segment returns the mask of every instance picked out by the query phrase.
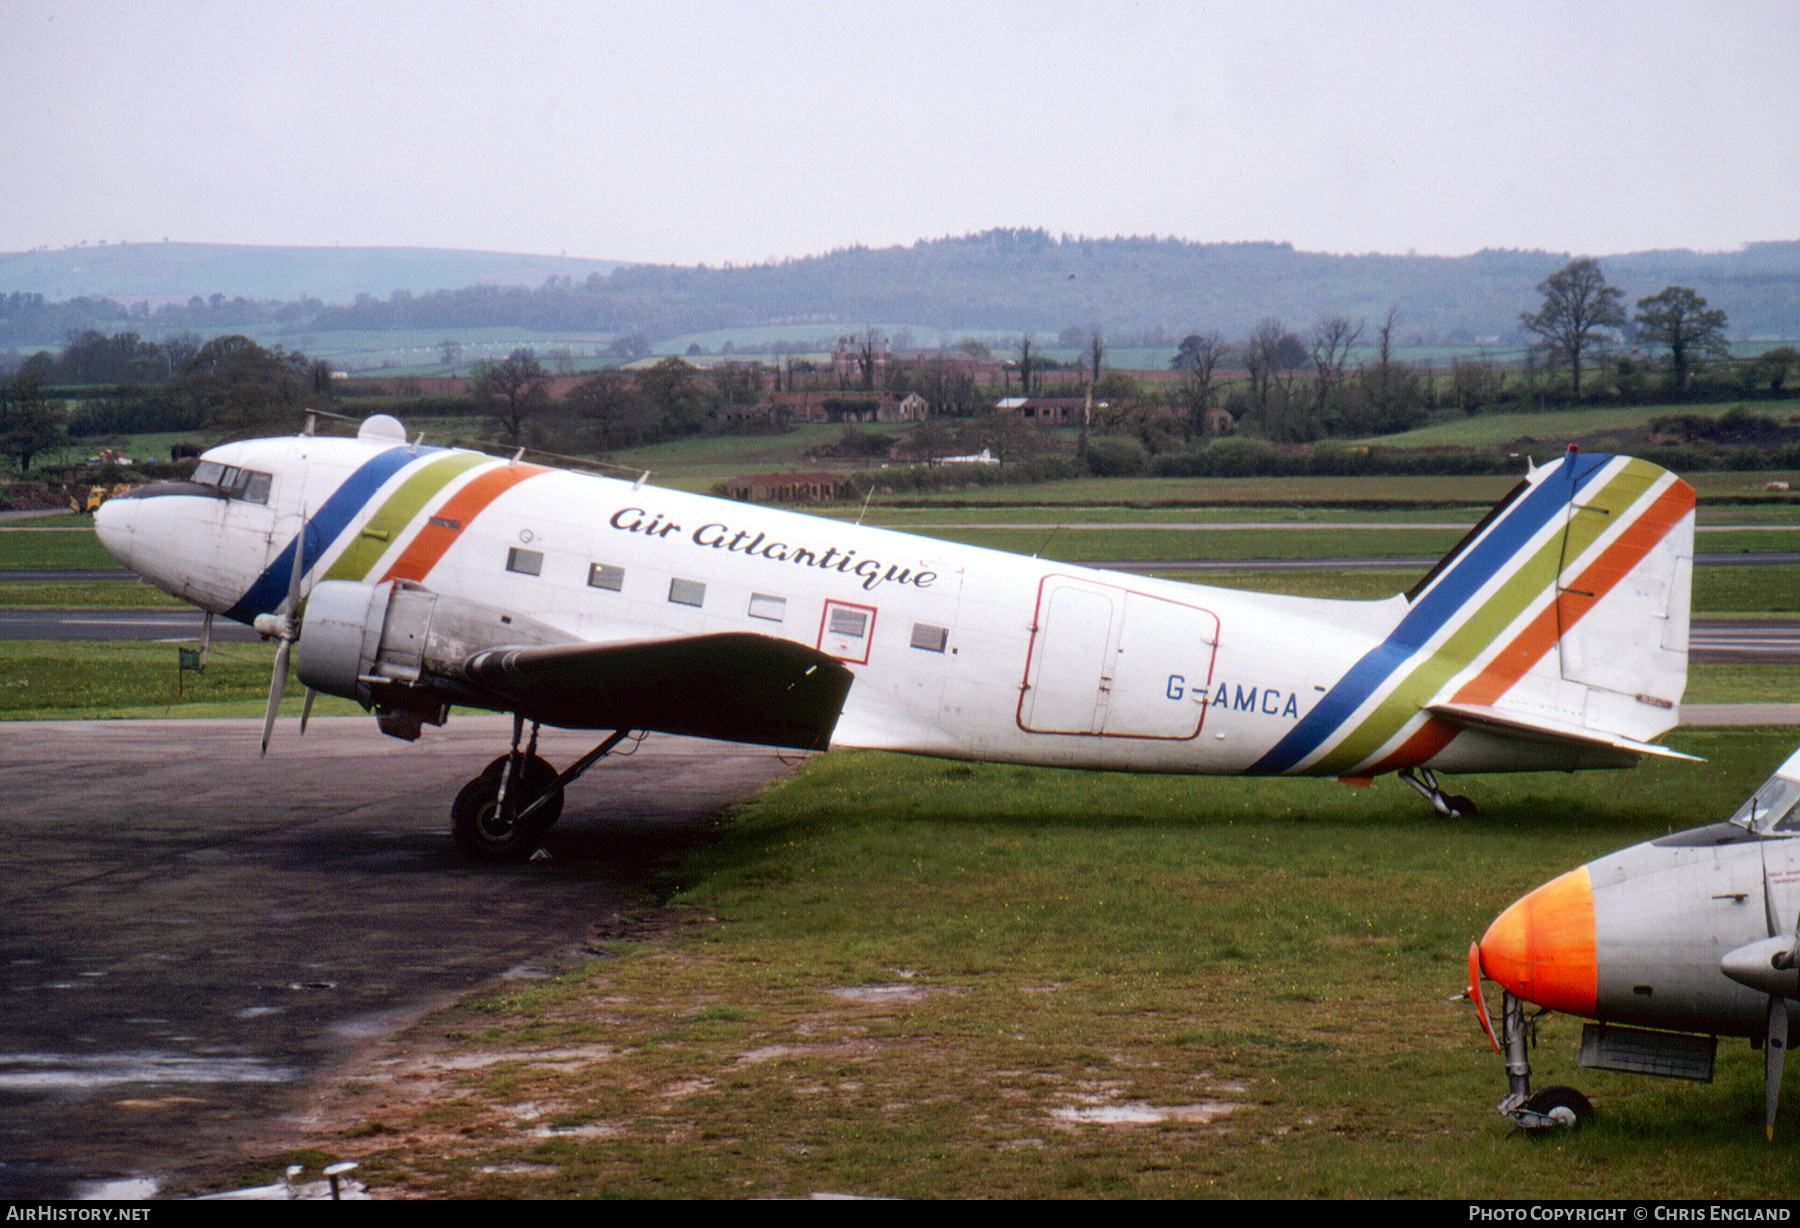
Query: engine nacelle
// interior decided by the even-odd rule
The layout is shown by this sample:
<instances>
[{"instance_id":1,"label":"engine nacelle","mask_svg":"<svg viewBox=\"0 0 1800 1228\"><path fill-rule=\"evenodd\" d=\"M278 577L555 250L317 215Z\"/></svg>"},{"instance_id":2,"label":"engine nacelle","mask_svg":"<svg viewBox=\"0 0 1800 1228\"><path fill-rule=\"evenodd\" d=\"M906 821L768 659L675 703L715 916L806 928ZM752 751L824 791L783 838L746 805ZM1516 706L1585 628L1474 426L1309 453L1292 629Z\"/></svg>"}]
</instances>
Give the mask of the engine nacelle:
<instances>
[{"instance_id":1,"label":"engine nacelle","mask_svg":"<svg viewBox=\"0 0 1800 1228\"><path fill-rule=\"evenodd\" d=\"M475 603L441 596L405 580L373 584L351 581L321 581L309 593L299 642L299 680L318 691L357 700L366 708L376 708L384 732L409 739L417 736L421 720L441 725L448 704L470 698L461 685L462 663L479 650L503 646L543 645L572 642L577 638L529 618Z\"/></svg>"}]
</instances>

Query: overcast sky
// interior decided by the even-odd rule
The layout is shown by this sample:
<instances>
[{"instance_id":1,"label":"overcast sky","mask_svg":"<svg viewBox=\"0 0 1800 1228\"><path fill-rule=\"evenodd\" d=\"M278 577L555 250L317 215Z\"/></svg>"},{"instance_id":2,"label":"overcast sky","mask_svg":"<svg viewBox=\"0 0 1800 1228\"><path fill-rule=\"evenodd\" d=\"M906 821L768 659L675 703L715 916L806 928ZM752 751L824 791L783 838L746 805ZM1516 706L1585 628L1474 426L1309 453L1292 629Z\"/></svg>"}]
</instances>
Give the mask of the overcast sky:
<instances>
[{"instance_id":1,"label":"overcast sky","mask_svg":"<svg viewBox=\"0 0 1800 1228\"><path fill-rule=\"evenodd\" d=\"M1545 3L1076 2L762 3L317 0L3 0L0 251L122 240L448 247L677 263L744 263L1017 225L1079 235L1165 235L1200 241L1278 240L1312 251L1458 254L1500 246L1601 255L1660 247L1730 250L1749 240L1800 239L1800 4L1793 0L1551 0Z\"/></svg>"}]
</instances>

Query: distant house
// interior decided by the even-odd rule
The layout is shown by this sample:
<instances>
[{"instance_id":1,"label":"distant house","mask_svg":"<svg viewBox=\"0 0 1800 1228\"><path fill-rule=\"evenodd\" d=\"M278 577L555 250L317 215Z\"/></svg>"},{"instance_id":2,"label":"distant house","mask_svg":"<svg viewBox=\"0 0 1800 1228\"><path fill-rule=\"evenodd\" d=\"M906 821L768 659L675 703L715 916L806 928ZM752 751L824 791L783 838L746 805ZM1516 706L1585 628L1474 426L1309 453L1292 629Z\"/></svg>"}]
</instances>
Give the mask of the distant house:
<instances>
[{"instance_id":1,"label":"distant house","mask_svg":"<svg viewBox=\"0 0 1800 1228\"><path fill-rule=\"evenodd\" d=\"M767 399L772 404L785 407L795 422L835 423L896 423L925 421L929 416L930 404L917 393L834 391L772 392Z\"/></svg>"},{"instance_id":2,"label":"distant house","mask_svg":"<svg viewBox=\"0 0 1800 1228\"><path fill-rule=\"evenodd\" d=\"M811 503L854 497L854 486L848 478L840 474L818 471L745 475L730 478L725 484L725 496L741 501L760 502Z\"/></svg>"},{"instance_id":3,"label":"distant house","mask_svg":"<svg viewBox=\"0 0 1800 1228\"><path fill-rule=\"evenodd\" d=\"M995 410L1017 412L1021 418L1042 425L1081 425L1088 404L1085 398L1011 397L998 400L995 404ZM1105 407L1104 402L1095 402L1094 409L1098 410Z\"/></svg>"}]
</instances>

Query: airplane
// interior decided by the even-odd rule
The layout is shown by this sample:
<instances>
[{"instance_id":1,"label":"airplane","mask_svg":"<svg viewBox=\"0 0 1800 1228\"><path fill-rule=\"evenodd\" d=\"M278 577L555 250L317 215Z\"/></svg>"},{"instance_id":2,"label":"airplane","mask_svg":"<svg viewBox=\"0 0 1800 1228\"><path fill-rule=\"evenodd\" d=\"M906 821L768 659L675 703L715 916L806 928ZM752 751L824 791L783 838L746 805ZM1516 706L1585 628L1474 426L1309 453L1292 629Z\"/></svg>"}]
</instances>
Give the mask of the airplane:
<instances>
[{"instance_id":1,"label":"airplane","mask_svg":"<svg viewBox=\"0 0 1800 1228\"><path fill-rule=\"evenodd\" d=\"M1646 754L1691 758L1650 742L1674 724L1686 677L1694 491L1670 473L1644 461L1574 451L1532 471L1412 590L1382 601L1333 601L1241 592L1100 571L674 490L457 449L427 446L387 415L373 415L351 437L318 434L314 415L298 436L227 443L205 452L190 480L150 484L105 502L94 515L100 541L125 565L169 593L279 641L262 741L266 754L294 646L306 691L357 699L385 733L409 741L460 705L514 714L511 748L463 787L452 807L453 835L472 858L527 858L560 812L565 788L630 735L653 731L806 750L863 746L957 759L1141 772L1325 776L1362 784L1393 771L1447 817L1474 812L1470 799L1446 793L1434 774L1627 767ZM539 725L612 732L560 773L535 754Z\"/></svg>"},{"instance_id":2,"label":"airplane","mask_svg":"<svg viewBox=\"0 0 1800 1228\"><path fill-rule=\"evenodd\" d=\"M1469 995L1490 1043L1506 1063L1510 1088L1498 1112L1528 1130L1571 1128L1594 1115L1591 1101L1570 1087L1554 1086L1532 1093L1527 1046L1538 1017L1555 1010L1585 1019L1579 1061L1585 1067L1710 1082L1719 1036L1745 1037L1765 1049L1765 1134L1772 1140L1789 1033L1800 1023L1800 771L1798 750L1727 820L1642 843L1586 864L1535 889L1505 910L1469 950ZM1502 986L1501 1033L1497 1038L1482 990L1483 977ZM1526 1002L1541 1007L1539 1015L1525 1016Z\"/></svg>"}]
</instances>

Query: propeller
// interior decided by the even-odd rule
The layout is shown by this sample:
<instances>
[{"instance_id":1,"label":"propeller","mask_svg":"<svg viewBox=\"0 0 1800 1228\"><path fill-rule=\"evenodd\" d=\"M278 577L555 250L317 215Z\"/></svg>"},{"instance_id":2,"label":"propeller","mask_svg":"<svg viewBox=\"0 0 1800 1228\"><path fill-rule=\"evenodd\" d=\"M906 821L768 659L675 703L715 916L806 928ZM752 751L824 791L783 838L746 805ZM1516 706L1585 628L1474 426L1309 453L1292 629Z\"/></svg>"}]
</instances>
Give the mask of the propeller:
<instances>
[{"instance_id":1,"label":"propeller","mask_svg":"<svg viewBox=\"0 0 1800 1228\"><path fill-rule=\"evenodd\" d=\"M1733 949L1721 959L1721 971L1732 979L1768 995L1765 1016L1765 1129L1767 1138L1772 1141L1774 1123L1781 1089L1788 1039L1788 998L1800 995L1800 917L1792 934L1780 934L1768 881L1765 873L1765 908L1771 937Z\"/></svg>"},{"instance_id":2,"label":"propeller","mask_svg":"<svg viewBox=\"0 0 1800 1228\"><path fill-rule=\"evenodd\" d=\"M292 647L299 636L298 609L305 566L306 520L302 514L302 527L295 540L294 557L288 590L283 600L273 613L258 615L253 622L253 628L262 634L279 640L273 667L269 697L262 734L261 753L266 756L279 707L285 690ZM307 689L306 713L302 720L302 732L311 707L312 689Z\"/></svg>"}]
</instances>

